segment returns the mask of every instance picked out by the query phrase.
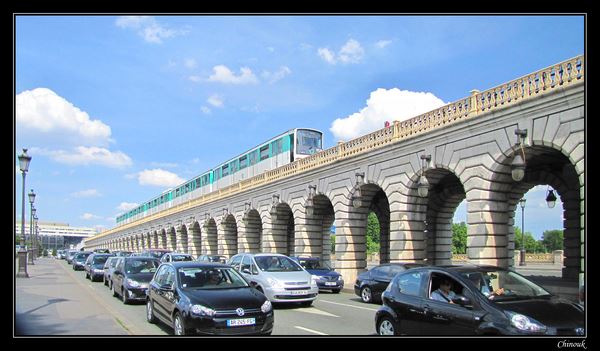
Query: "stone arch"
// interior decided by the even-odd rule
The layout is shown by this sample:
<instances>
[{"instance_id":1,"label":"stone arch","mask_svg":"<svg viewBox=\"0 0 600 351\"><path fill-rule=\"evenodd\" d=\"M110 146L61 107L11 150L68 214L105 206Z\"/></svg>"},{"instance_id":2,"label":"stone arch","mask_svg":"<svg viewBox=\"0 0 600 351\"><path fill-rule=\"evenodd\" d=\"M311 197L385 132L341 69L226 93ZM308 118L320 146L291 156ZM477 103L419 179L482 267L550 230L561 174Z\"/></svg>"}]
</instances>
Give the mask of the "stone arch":
<instances>
[{"instance_id":1,"label":"stone arch","mask_svg":"<svg viewBox=\"0 0 600 351\"><path fill-rule=\"evenodd\" d=\"M272 224L271 237L269 241L262 244L266 248L270 248L270 252L280 253L287 255L294 255L295 251L295 222L293 213L290 206L286 203L282 202L277 204L271 214L271 226Z\"/></svg>"},{"instance_id":2,"label":"stone arch","mask_svg":"<svg viewBox=\"0 0 600 351\"><path fill-rule=\"evenodd\" d=\"M203 243L201 252L204 254L210 254L214 255L218 254L218 232L216 223L213 218L210 218L204 222L202 229L203 236L202 239Z\"/></svg>"},{"instance_id":3,"label":"stone arch","mask_svg":"<svg viewBox=\"0 0 600 351\"><path fill-rule=\"evenodd\" d=\"M189 244L189 253L196 257L202 254L202 243L200 225L197 220L195 221L189 225L188 231L189 239L190 239Z\"/></svg>"},{"instance_id":4,"label":"stone arch","mask_svg":"<svg viewBox=\"0 0 600 351\"><path fill-rule=\"evenodd\" d=\"M364 223L365 245L367 241L366 237L368 221L368 216L370 212L375 213L379 222L380 236L380 246L379 255L380 263L390 263L390 206L387 194L378 184L368 182L360 186L360 198L355 197L355 189L349 198L354 199L351 205L351 210L360 217L359 222ZM355 200L360 200L357 204Z\"/></svg>"},{"instance_id":5,"label":"stone arch","mask_svg":"<svg viewBox=\"0 0 600 351\"><path fill-rule=\"evenodd\" d=\"M243 217L239 227L238 248L239 252L257 253L262 251L262 246L263 226L259 212L255 209L250 209Z\"/></svg>"},{"instance_id":6,"label":"stone arch","mask_svg":"<svg viewBox=\"0 0 600 351\"><path fill-rule=\"evenodd\" d=\"M318 194L313 197L314 210L310 216L307 212L304 222L304 227L301 231L302 235L296 235L296 255L303 254L321 258L325 262L330 263L331 259L331 228L335 220L335 214L332 203L326 195L322 194Z\"/></svg>"},{"instance_id":7,"label":"stone arch","mask_svg":"<svg viewBox=\"0 0 600 351\"><path fill-rule=\"evenodd\" d=\"M179 226L178 227L176 231L176 247L179 252L185 253L189 253L188 248L188 233L186 225L183 224Z\"/></svg>"},{"instance_id":8,"label":"stone arch","mask_svg":"<svg viewBox=\"0 0 600 351\"><path fill-rule=\"evenodd\" d=\"M148 249L152 248L152 240L151 236L152 236L150 232L147 232L144 234L145 238L145 247Z\"/></svg>"},{"instance_id":9,"label":"stone arch","mask_svg":"<svg viewBox=\"0 0 600 351\"><path fill-rule=\"evenodd\" d=\"M167 249L168 247L167 242L167 230L163 228L163 229L160 230L159 238L160 240L159 247L163 249Z\"/></svg>"},{"instance_id":10,"label":"stone arch","mask_svg":"<svg viewBox=\"0 0 600 351\"><path fill-rule=\"evenodd\" d=\"M152 248L159 248L159 236L158 231L154 230L151 234L152 240Z\"/></svg>"},{"instance_id":11,"label":"stone arch","mask_svg":"<svg viewBox=\"0 0 600 351\"><path fill-rule=\"evenodd\" d=\"M177 236L175 227L170 227L166 232L167 245L167 249L173 251L177 251Z\"/></svg>"},{"instance_id":12,"label":"stone arch","mask_svg":"<svg viewBox=\"0 0 600 351\"><path fill-rule=\"evenodd\" d=\"M229 214L223 218L220 226L218 252L219 250L219 255L224 255L229 258L238 253L238 233L237 226L235 218L232 214Z\"/></svg>"}]
</instances>

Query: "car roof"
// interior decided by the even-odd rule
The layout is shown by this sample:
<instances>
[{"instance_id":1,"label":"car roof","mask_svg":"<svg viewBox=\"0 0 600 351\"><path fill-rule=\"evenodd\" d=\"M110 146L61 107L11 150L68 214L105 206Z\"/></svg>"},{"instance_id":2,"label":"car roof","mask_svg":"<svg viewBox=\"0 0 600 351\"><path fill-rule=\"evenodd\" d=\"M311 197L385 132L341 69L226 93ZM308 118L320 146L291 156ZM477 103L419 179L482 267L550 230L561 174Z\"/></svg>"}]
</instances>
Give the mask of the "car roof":
<instances>
[{"instance_id":1,"label":"car roof","mask_svg":"<svg viewBox=\"0 0 600 351\"><path fill-rule=\"evenodd\" d=\"M247 255L256 257L265 256L278 256L287 257L287 256L282 254L276 253L240 253L235 256L240 255Z\"/></svg>"},{"instance_id":2,"label":"car roof","mask_svg":"<svg viewBox=\"0 0 600 351\"><path fill-rule=\"evenodd\" d=\"M176 262L172 262L166 263L163 264L171 265L176 268L197 267L217 267L230 268L232 267L228 265L215 262L211 262L191 261L180 261Z\"/></svg>"},{"instance_id":3,"label":"car roof","mask_svg":"<svg viewBox=\"0 0 600 351\"><path fill-rule=\"evenodd\" d=\"M413 269L418 270L437 270L449 272L461 273L465 272L482 271L496 271L500 270L507 271L507 269L501 267L490 265L480 265L468 263L469 264L453 265L442 265L426 266L415 268Z\"/></svg>"}]
</instances>

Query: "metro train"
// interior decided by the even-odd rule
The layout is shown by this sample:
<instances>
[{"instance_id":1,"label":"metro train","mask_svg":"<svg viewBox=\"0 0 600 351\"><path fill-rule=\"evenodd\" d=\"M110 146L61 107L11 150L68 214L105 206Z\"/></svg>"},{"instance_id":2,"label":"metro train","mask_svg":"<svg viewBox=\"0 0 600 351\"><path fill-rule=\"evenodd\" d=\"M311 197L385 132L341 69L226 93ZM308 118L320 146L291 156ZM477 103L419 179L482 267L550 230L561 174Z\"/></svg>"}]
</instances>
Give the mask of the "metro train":
<instances>
[{"instance_id":1,"label":"metro train","mask_svg":"<svg viewBox=\"0 0 600 351\"><path fill-rule=\"evenodd\" d=\"M117 217L117 225L122 225L169 208L178 204L252 177L311 155L323 150L323 132L314 129L302 128L295 128L278 135L239 155L230 159L182 184L165 191L158 196Z\"/></svg>"}]
</instances>

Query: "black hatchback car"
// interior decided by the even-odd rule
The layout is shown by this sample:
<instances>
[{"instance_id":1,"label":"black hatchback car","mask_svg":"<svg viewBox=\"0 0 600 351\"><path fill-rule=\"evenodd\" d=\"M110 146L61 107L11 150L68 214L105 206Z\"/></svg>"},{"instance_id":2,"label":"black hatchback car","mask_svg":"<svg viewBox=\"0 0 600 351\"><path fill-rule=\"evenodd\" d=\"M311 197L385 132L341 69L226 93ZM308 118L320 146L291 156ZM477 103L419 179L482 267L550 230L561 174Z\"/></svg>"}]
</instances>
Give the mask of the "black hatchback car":
<instances>
[{"instance_id":1,"label":"black hatchback car","mask_svg":"<svg viewBox=\"0 0 600 351\"><path fill-rule=\"evenodd\" d=\"M230 266L217 263L205 263L197 262L173 262L161 264L149 286L146 308L147 321L154 324L159 320L173 327L175 335L202 334L225 335L271 335L274 323L274 313L270 302L265 295L249 285L246 281L235 269Z\"/></svg>"},{"instance_id":2,"label":"black hatchback car","mask_svg":"<svg viewBox=\"0 0 600 351\"><path fill-rule=\"evenodd\" d=\"M149 283L160 265L160 261L156 258L135 256L136 257L123 257L119 258L111 277L112 282L111 287L112 292L115 297L120 295L124 304L128 304L131 301L135 300L142 301L146 301L146 294Z\"/></svg>"},{"instance_id":3,"label":"black hatchback car","mask_svg":"<svg viewBox=\"0 0 600 351\"><path fill-rule=\"evenodd\" d=\"M425 266L424 264L414 263L387 263L374 267L368 271L359 274L354 285L354 293L359 296L364 303L371 303L380 300L382 292L386 289L391 280L398 274L412 268Z\"/></svg>"},{"instance_id":4,"label":"black hatchback car","mask_svg":"<svg viewBox=\"0 0 600 351\"><path fill-rule=\"evenodd\" d=\"M464 266L433 266L412 269L395 277L382 296L383 306L376 312L375 323L377 333L381 335L569 335L577 336L585 335L585 320L582 306L559 298L517 273L494 266L484 266L466 265ZM443 289L445 298L439 296Z\"/></svg>"}]
</instances>

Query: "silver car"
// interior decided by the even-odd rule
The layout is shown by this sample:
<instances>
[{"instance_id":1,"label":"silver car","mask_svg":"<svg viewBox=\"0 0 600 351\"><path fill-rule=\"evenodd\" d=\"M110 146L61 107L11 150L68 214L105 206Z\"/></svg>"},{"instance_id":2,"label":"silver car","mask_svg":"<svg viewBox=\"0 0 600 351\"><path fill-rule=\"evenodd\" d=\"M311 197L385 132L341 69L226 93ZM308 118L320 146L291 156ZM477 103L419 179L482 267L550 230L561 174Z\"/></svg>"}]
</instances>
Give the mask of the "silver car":
<instances>
[{"instance_id":1,"label":"silver car","mask_svg":"<svg viewBox=\"0 0 600 351\"><path fill-rule=\"evenodd\" d=\"M248 282L258 290L265 294L271 302L299 302L306 306L310 306L316 298L318 294L318 287L316 282L308 272L297 263L285 255L272 253L261 253L257 254L241 253L231 257L228 263L241 273Z\"/></svg>"}]
</instances>

